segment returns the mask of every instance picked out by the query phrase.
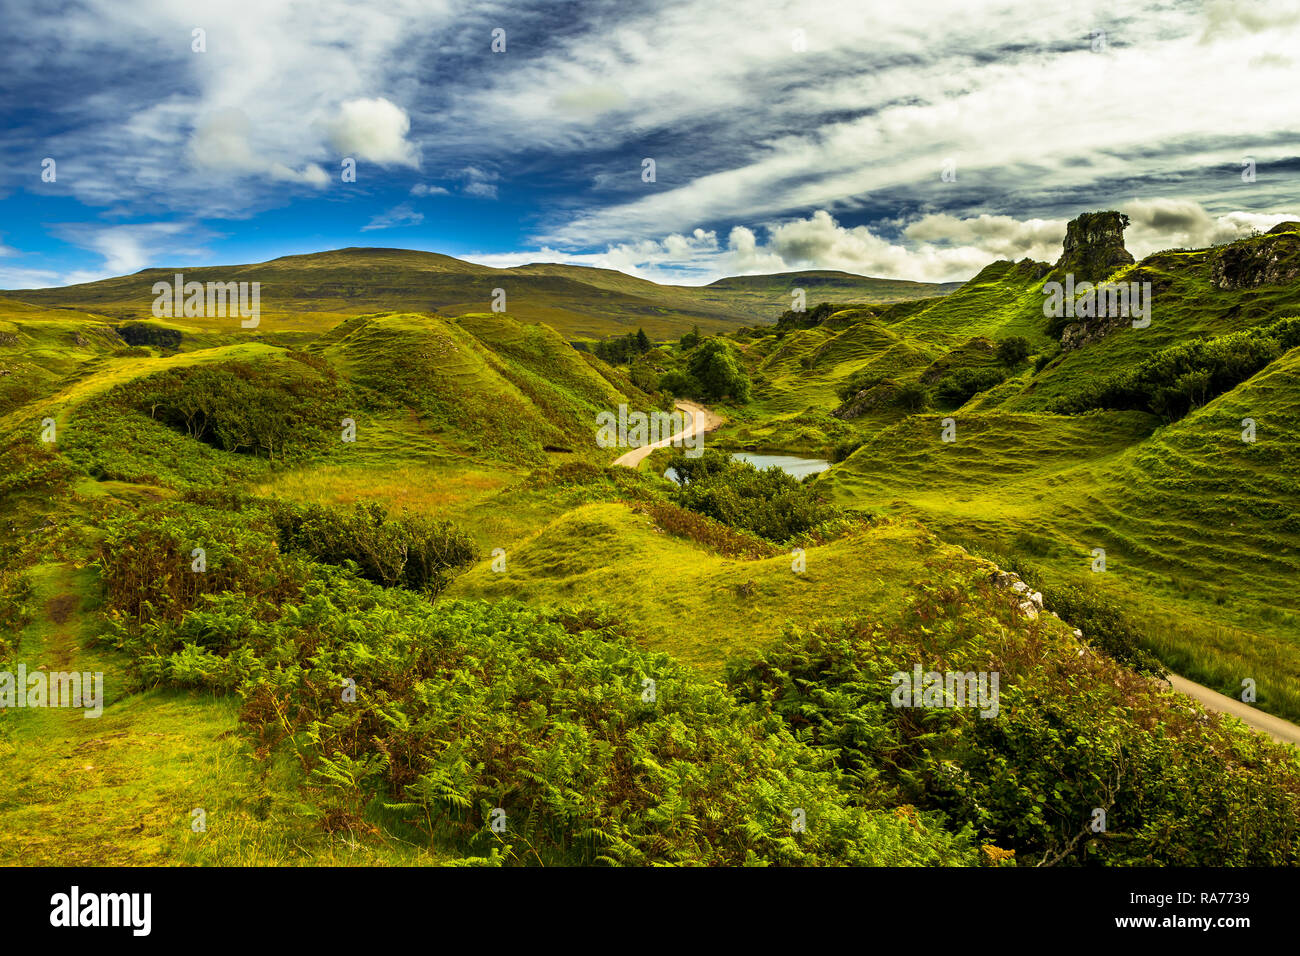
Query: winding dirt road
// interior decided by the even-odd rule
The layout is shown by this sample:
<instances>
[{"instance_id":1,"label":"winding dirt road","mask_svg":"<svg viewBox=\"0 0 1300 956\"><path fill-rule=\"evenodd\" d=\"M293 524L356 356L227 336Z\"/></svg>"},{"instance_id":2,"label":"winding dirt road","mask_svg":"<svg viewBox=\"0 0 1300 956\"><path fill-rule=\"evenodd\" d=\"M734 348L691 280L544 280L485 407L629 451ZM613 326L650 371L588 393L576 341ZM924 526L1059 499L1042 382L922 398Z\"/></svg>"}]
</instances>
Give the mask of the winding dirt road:
<instances>
[{"instance_id":1,"label":"winding dirt road","mask_svg":"<svg viewBox=\"0 0 1300 956\"><path fill-rule=\"evenodd\" d=\"M617 459L613 464L633 468L639 467L640 463L656 449L667 447L675 442L682 442L698 433L702 434L714 430L723 423L723 419L706 408L695 403L683 401L677 401L674 406L689 417L689 424L681 431L665 439L633 449Z\"/></svg>"},{"instance_id":2,"label":"winding dirt road","mask_svg":"<svg viewBox=\"0 0 1300 956\"><path fill-rule=\"evenodd\" d=\"M1169 684L1173 689L1196 700L1209 710L1228 714L1240 719L1253 729L1267 734L1280 742L1300 746L1300 727L1283 719L1257 709L1243 702L1219 693L1209 688L1175 674L1169 674Z\"/></svg>"}]
</instances>

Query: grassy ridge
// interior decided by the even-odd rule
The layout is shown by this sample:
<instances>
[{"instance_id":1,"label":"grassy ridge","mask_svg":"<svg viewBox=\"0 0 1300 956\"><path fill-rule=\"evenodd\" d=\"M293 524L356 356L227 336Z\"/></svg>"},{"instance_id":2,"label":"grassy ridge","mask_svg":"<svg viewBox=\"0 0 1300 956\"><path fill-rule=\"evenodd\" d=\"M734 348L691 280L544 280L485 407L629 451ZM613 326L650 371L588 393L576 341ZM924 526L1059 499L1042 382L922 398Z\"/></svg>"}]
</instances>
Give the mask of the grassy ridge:
<instances>
[{"instance_id":1,"label":"grassy ridge","mask_svg":"<svg viewBox=\"0 0 1300 956\"><path fill-rule=\"evenodd\" d=\"M498 288L506 291L508 311L524 322L544 322L566 336L600 336L643 328L653 336L675 337L697 325L705 331L721 331L746 322L768 322L790 304L788 288L803 286L837 301L890 301L945 292L950 286L876 279L844 274L797 273L730 280L704 287L662 285L609 270L554 264L536 264L498 270L434 253L397 249L351 248L307 255L283 257L266 263L212 267L149 269L132 275L60 288L15 291L11 298L48 308L69 307L93 311L116 321L151 319L154 282L171 282L178 271L187 281L262 282L262 320L255 334L322 333L351 316L377 311L438 312L455 316L489 310ZM169 322L218 334L238 333L238 319L177 318Z\"/></svg>"}]
</instances>

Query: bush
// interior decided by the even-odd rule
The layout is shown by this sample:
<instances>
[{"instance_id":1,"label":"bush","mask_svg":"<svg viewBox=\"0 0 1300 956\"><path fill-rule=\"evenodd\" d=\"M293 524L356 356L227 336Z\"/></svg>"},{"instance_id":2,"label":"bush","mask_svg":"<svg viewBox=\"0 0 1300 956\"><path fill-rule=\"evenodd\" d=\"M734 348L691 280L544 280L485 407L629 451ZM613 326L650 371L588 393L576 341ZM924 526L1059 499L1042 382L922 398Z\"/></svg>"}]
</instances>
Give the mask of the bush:
<instances>
[{"instance_id":1,"label":"bush","mask_svg":"<svg viewBox=\"0 0 1300 956\"><path fill-rule=\"evenodd\" d=\"M167 371L127 387L123 394L131 397L136 408L191 437L227 451L277 458L298 457L335 440L342 415L342 396L331 373L323 375L302 363L232 362L211 366L197 366Z\"/></svg>"},{"instance_id":2,"label":"bush","mask_svg":"<svg viewBox=\"0 0 1300 956\"><path fill-rule=\"evenodd\" d=\"M935 395L940 402L950 407L957 407L963 404L976 394L1000 384L1006 377L1005 371L995 368L985 368L981 369L963 368L952 371L940 379L936 384Z\"/></svg>"},{"instance_id":3,"label":"bush","mask_svg":"<svg viewBox=\"0 0 1300 956\"><path fill-rule=\"evenodd\" d=\"M1075 864L1208 866L1293 864L1300 862L1300 773L1289 749L1202 713L1172 706L1163 691L1099 655L1079 655L1055 622L1025 623L986 579L960 582L944 569L945 586L918 582L918 596L898 624L852 621L788 630L780 643L751 661L730 666L726 683L741 700L767 703L800 740L831 755L865 807L907 803L947 815L953 828L966 824L997 847L1014 849L1021 864ZM895 707L891 697L894 673L910 674L918 663L923 671L992 672L1000 676L998 713L986 718L969 708ZM1090 827L1095 807L1107 812L1107 829L1094 833Z\"/></svg>"},{"instance_id":4,"label":"bush","mask_svg":"<svg viewBox=\"0 0 1300 956\"><path fill-rule=\"evenodd\" d=\"M281 597L294 591L307 576L301 565L280 554L274 526L264 512L249 511L237 513L194 503L168 502L149 505L136 512L107 520L97 559L102 574L110 616L135 625L147 621L175 621L199 604L203 595L233 592L253 599Z\"/></svg>"},{"instance_id":5,"label":"bush","mask_svg":"<svg viewBox=\"0 0 1300 956\"><path fill-rule=\"evenodd\" d=\"M813 488L774 466L761 471L746 463L734 461L725 453L710 449L695 459L678 453L666 465L675 471L680 483L673 493L675 502L680 506L708 516L733 528L752 533L775 543L782 543L837 516L838 512L819 498Z\"/></svg>"},{"instance_id":6,"label":"bush","mask_svg":"<svg viewBox=\"0 0 1300 956\"><path fill-rule=\"evenodd\" d=\"M144 322L128 322L116 328L116 332L130 346L153 346L167 350L178 350L184 335L178 330Z\"/></svg>"},{"instance_id":7,"label":"bush","mask_svg":"<svg viewBox=\"0 0 1300 956\"><path fill-rule=\"evenodd\" d=\"M1035 359L1034 366L1034 373L1040 372L1045 368L1062 353L1059 343L1058 343L1041 352Z\"/></svg>"},{"instance_id":8,"label":"bush","mask_svg":"<svg viewBox=\"0 0 1300 956\"><path fill-rule=\"evenodd\" d=\"M428 602L403 590L384 590L337 571L306 584L291 603L255 606L234 594L217 595L176 625L162 625L125 643L148 682L239 691L245 702L241 720L263 753L290 748L301 762L329 829L354 829L366 814L383 817L386 828L470 855L471 861L526 864L857 865L973 863L968 834L945 834L933 815L864 809L853 804L824 756L795 741L781 724L662 654L648 654L601 619L559 611L540 611L512 603ZM794 810L803 811L807 829L797 834L791 827ZM504 812L502 833L489 825L497 808ZM352 681L354 700L342 692Z\"/></svg>"},{"instance_id":9,"label":"bush","mask_svg":"<svg viewBox=\"0 0 1300 956\"><path fill-rule=\"evenodd\" d=\"M1050 411L1071 414L1096 409L1135 410L1150 412L1171 421L1176 420L1247 380L1290 349L1300 345L1300 319L1291 318L1267 326L1165 348L1132 368L1116 372L1084 392L1056 401Z\"/></svg>"},{"instance_id":10,"label":"bush","mask_svg":"<svg viewBox=\"0 0 1300 956\"><path fill-rule=\"evenodd\" d=\"M720 338L715 337L709 339L692 353L688 366L690 378L699 388L692 396L710 402L728 398L739 404L749 401L751 383L732 345Z\"/></svg>"},{"instance_id":11,"label":"bush","mask_svg":"<svg viewBox=\"0 0 1300 956\"><path fill-rule=\"evenodd\" d=\"M998 344L997 357L1001 363L1009 368L1016 366L1027 358L1030 352L1030 344L1026 338L1015 336L1003 340Z\"/></svg>"},{"instance_id":12,"label":"bush","mask_svg":"<svg viewBox=\"0 0 1300 956\"><path fill-rule=\"evenodd\" d=\"M454 574L478 560L477 550L470 538L449 522L433 520L405 513L392 517L377 503L359 504L349 511L314 505L296 505L276 500L270 503L270 513L278 529L280 547L335 565L354 563L362 577L387 587L401 586L412 590L438 594Z\"/></svg>"},{"instance_id":13,"label":"bush","mask_svg":"<svg viewBox=\"0 0 1300 956\"><path fill-rule=\"evenodd\" d=\"M772 330L779 334L783 334L788 331L811 328L817 326L836 312L849 306L837 306L827 301L819 304L812 309L803 311L787 310L779 318Z\"/></svg>"},{"instance_id":14,"label":"bush","mask_svg":"<svg viewBox=\"0 0 1300 956\"><path fill-rule=\"evenodd\" d=\"M714 519L667 502L650 501L636 506L638 510L644 510L658 527L669 534L695 541L724 556L746 559L771 557L779 551L771 543L750 534L738 531Z\"/></svg>"},{"instance_id":15,"label":"bush","mask_svg":"<svg viewBox=\"0 0 1300 956\"><path fill-rule=\"evenodd\" d=\"M846 460L859 448L865 443L860 439L852 439L838 443L833 447L831 459L833 463L840 463Z\"/></svg>"},{"instance_id":16,"label":"bush","mask_svg":"<svg viewBox=\"0 0 1300 956\"><path fill-rule=\"evenodd\" d=\"M886 381L886 377L880 374L869 371L860 371L851 375L837 390L837 395L841 401L847 401L855 396L861 391L870 389Z\"/></svg>"},{"instance_id":17,"label":"bush","mask_svg":"<svg viewBox=\"0 0 1300 956\"><path fill-rule=\"evenodd\" d=\"M929 405L929 391L919 382L911 382L901 386L897 391L895 400L901 408L910 413L922 411Z\"/></svg>"}]
</instances>

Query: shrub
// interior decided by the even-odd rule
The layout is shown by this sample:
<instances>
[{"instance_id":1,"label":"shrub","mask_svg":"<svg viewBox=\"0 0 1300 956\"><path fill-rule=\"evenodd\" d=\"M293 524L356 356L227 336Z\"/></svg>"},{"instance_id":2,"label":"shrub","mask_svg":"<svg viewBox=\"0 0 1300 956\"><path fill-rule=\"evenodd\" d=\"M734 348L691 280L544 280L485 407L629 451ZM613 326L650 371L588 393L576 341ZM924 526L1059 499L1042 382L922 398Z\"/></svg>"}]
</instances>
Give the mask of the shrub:
<instances>
[{"instance_id":1,"label":"shrub","mask_svg":"<svg viewBox=\"0 0 1300 956\"><path fill-rule=\"evenodd\" d=\"M144 322L128 322L115 329L121 339L131 346L154 346L162 349L171 350L179 349L184 335L178 330Z\"/></svg>"},{"instance_id":2,"label":"shrub","mask_svg":"<svg viewBox=\"0 0 1300 956\"><path fill-rule=\"evenodd\" d=\"M709 339L692 353L688 366L690 381L697 384L697 390L692 395L704 401L717 401L728 397L741 405L749 400L751 385L733 346L721 338L714 337Z\"/></svg>"},{"instance_id":3,"label":"shrub","mask_svg":"<svg viewBox=\"0 0 1300 956\"><path fill-rule=\"evenodd\" d=\"M952 371L940 379L936 384L935 394L939 401L950 407L956 407L963 404L976 394L1000 384L1006 377L1005 371L995 368L985 368L979 369L963 368Z\"/></svg>"},{"instance_id":4,"label":"shrub","mask_svg":"<svg viewBox=\"0 0 1300 956\"><path fill-rule=\"evenodd\" d=\"M997 350L997 358L1004 365L1010 368L1017 365L1028 357L1030 350L1030 343L1024 337L1012 336L999 342Z\"/></svg>"},{"instance_id":5,"label":"shrub","mask_svg":"<svg viewBox=\"0 0 1300 956\"><path fill-rule=\"evenodd\" d=\"M746 463L734 461L725 453L710 449L695 459L678 453L666 465L675 471L680 483L673 493L675 502L682 507L704 514L731 527L754 534L776 543L782 543L836 516L838 511L821 500L813 488L774 466L761 471Z\"/></svg>"},{"instance_id":6,"label":"shrub","mask_svg":"<svg viewBox=\"0 0 1300 956\"><path fill-rule=\"evenodd\" d=\"M191 437L226 450L272 458L298 457L335 439L342 412L342 396L331 375L321 375L302 363L231 362L213 366L197 366L167 371L127 387L124 394L133 397L133 406Z\"/></svg>"},{"instance_id":7,"label":"shrub","mask_svg":"<svg viewBox=\"0 0 1300 956\"><path fill-rule=\"evenodd\" d=\"M896 394L896 401L901 408L910 413L922 411L929 405L929 391L919 382L911 382L900 386Z\"/></svg>"},{"instance_id":8,"label":"shrub","mask_svg":"<svg viewBox=\"0 0 1300 956\"><path fill-rule=\"evenodd\" d=\"M1208 339L1171 346L1161 350L1134 367L1116 372L1081 393L1058 400L1050 410L1070 414L1096 409L1137 410L1150 412L1171 421L1176 420L1247 380L1290 349L1300 345L1300 319L1291 318L1261 327Z\"/></svg>"},{"instance_id":9,"label":"shrub","mask_svg":"<svg viewBox=\"0 0 1300 956\"><path fill-rule=\"evenodd\" d=\"M403 590L384 590L337 571L306 584L292 602L256 607L233 593L214 597L175 625L161 625L125 644L149 682L238 690L245 702L241 720L263 754L286 747L302 762L329 828L354 828L366 812L383 816L387 825L477 858L509 863L874 865L973 863L968 833L947 834L933 815L855 807L824 756L797 742L781 724L664 655L645 652L602 620L569 612L533 610L513 603L449 602L433 604ZM494 809L504 810L504 832L494 832L489 823ZM807 829L796 834L791 825L793 810L803 811ZM356 699L345 700L341 688L352 680Z\"/></svg>"},{"instance_id":10,"label":"shrub","mask_svg":"<svg viewBox=\"0 0 1300 956\"><path fill-rule=\"evenodd\" d=\"M851 375L837 390L837 395L841 401L847 401L855 396L861 391L870 389L886 381L886 377L880 374L869 371L859 371Z\"/></svg>"},{"instance_id":11,"label":"shrub","mask_svg":"<svg viewBox=\"0 0 1300 956\"><path fill-rule=\"evenodd\" d=\"M479 553L470 538L452 524L405 513L391 517L379 503L357 504L349 511L316 505L296 505L276 500L269 504L271 515L278 529L281 548L300 552L320 561L340 566L352 561L364 578L387 587L400 586L417 591L439 593L453 574L476 561Z\"/></svg>"},{"instance_id":12,"label":"shrub","mask_svg":"<svg viewBox=\"0 0 1300 956\"><path fill-rule=\"evenodd\" d=\"M1020 863L1209 866L1300 863L1300 772L1288 749L1193 708L1171 707L1167 694L1100 655L1078 654L1055 622L1024 623L1006 598L975 576L963 582L944 570L944 587L918 581L918 595L900 622L850 621L789 630L779 644L750 661L731 664L727 684L741 700L767 703L799 739L831 755L866 807L906 802L947 815L953 828L967 824L996 846L1013 848ZM910 674L918 663L923 671L992 672L1000 676L998 713L987 718L968 708L895 707L891 698L893 673ZM1090 827L1095 807L1107 811L1107 829L1094 833Z\"/></svg>"},{"instance_id":13,"label":"shrub","mask_svg":"<svg viewBox=\"0 0 1300 956\"><path fill-rule=\"evenodd\" d=\"M846 460L859 448L865 443L862 439L852 439L838 443L833 447L831 459L833 463L840 463Z\"/></svg>"},{"instance_id":14,"label":"shrub","mask_svg":"<svg viewBox=\"0 0 1300 956\"><path fill-rule=\"evenodd\" d=\"M265 513L253 511L236 513L193 503L166 502L149 505L136 512L107 520L97 558L111 616L127 622L174 621L199 603L203 595L231 591L253 599L290 594L306 577L300 565L280 554L274 527Z\"/></svg>"},{"instance_id":15,"label":"shrub","mask_svg":"<svg viewBox=\"0 0 1300 956\"><path fill-rule=\"evenodd\" d=\"M726 557L745 558L763 558L775 555L779 551L771 543L747 533L737 531L714 519L667 502L652 501L637 505L638 509L648 514L658 527L669 534L695 541Z\"/></svg>"}]
</instances>

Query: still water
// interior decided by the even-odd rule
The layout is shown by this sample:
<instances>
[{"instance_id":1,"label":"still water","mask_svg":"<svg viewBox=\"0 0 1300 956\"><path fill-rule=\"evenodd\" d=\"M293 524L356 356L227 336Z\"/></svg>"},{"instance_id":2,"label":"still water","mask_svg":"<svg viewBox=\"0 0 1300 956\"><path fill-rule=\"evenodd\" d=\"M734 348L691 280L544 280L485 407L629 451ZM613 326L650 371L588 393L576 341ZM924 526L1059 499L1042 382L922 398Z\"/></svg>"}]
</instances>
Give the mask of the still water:
<instances>
[{"instance_id":1,"label":"still water","mask_svg":"<svg viewBox=\"0 0 1300 956\"><path fill-rule=\"evenodd\" d=\"M732 459L748 463L758 469L762 470L775 465L788 474L801 479L807 476L825 471L830 468L831 462L821 459L815 459L786 455L758 454L742 452L731 454ZM675 483L677 476L673 469L668 469L663 475Z\"/></svg>"}]
</instances>

